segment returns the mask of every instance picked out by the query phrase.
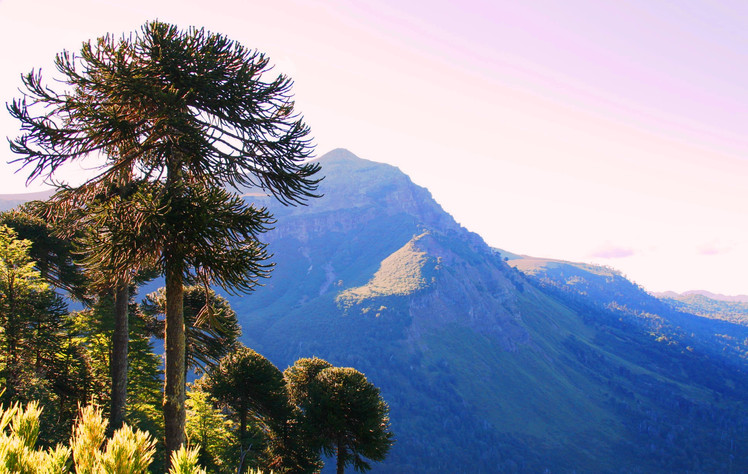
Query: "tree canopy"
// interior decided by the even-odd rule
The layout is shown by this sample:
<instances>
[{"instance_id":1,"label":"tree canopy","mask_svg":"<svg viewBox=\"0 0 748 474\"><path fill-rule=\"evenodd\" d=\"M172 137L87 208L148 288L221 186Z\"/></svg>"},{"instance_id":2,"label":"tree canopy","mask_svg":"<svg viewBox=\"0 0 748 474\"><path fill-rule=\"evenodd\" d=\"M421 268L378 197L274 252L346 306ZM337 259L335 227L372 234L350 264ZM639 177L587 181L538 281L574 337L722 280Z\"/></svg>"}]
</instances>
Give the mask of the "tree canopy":
<instances>
[{"instance_id":1,"label":"tree canopy","mask_svg":"<svg viewBox=\"0 0 748 474\"><path fill-rule=\"evenodd\" d=\"M62 89L45 84L40 71L32 71L23 77L23 96L9 104L10 113L21 122L22 135L10 141L17 163L30 170L29 179L43 178L55 181L55 172L65 163L96 155L104 161L99 174L77 189L64 189L49 211L63 214L73 209L99 208L115 198L128 198L112 212L127 216L126 220L107 221L104 245L92 247L89 263L106 266L108 275L126 274L143 262L154 262L166 278L165 376L164 409L167 455L184 443L185 404L185 339L183 315L183 284L196 279L213 282L231 291L249 291L267 272L265 247L256 239L272 222L268 211L247 205L234 191L247 186L257 187L287 204L296 204L316 195L318 165L307 161L313 151L308 127L295 111L291 93L292 81L283 74L273 74L267 56L205 29L189 28L185 30L158 21L146 23L137 33L117 38L111 34L83 44L79 54L62 51L55 61ZM82 212L75 214L84 220L104 214Z\"/></svg>"},{"instance_id":2,"label":"tree canopy","mask_svg":"<svg viewBox=\"0 0 748 474\"><path fill-rule=\"evenodd\" d=\"M362 373L350 367L335 367L326 361L315 357L299 360L284 372L290 395L301 411L304 427L315 448L329 456L337 455L337 473L342 474L346 465L352 464L356 471L369 471L370 466L367 460L380 461L385 458L393 442L393 435L389 426L389 408L381 396L378 388L368 381Z\"/></svg>"},{"instance_id":3,"label":"tree canopy","mask_svg":"<svg viewBox=\"0 0 748 474\"><path fill-rule=\"evenodd\" d=\"M186 368L201 372L216 365L220 359L235 349L241 331L236 314L227 301L211 289L197 285L184 288L184 313L186 332ZM164 339L164 321L158 317L165 313L166 303L165 287L146 295L141 306L150 335Z\"/></svg>"}]
</instances>

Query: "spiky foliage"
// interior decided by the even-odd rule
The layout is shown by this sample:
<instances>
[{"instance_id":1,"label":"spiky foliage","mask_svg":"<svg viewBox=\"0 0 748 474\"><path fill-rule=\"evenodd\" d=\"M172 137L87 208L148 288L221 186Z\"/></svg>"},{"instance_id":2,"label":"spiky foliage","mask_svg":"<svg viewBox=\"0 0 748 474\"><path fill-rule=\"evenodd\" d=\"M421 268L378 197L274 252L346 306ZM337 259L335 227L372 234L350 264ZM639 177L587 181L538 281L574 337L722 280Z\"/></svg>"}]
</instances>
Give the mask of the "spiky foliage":
<instances>
[{"instance_id":1,"label":"spiky foliage","mask_svg":"<svg viewBox=\"0 0 748 474\"><path fill-rule=\"evenodd\" d=\"M110 439L106 440L107 421L103 418L101 410L92 404L80 410L79 417L76 424L71 442L76 474L95 474L99 473L124 474L146 474L155 454L155 443L149 433L139 430L133 430L129 425L123 425L120 429L116 430Z\"/></svg>"},{"instance_id":2,"label":"spiky foliage","mask_svg":"<svg viewBox=\"0 0 748 474\"><path fill-rule=\"evenodd\" d=\"M235 348L241 333L236 314L227 301L211 289L201 286L189 286L184 289L184 316L186 331L186 369L193 369L199 373L217 364L220 359ZM166 295L165 288L161 288L155 292L146 295L141 306L150 334L161 339L164 339L164 320L159 318L164 315L166 306Z\"/></svg>"},{"instance_id":3,"label":"spiky foliage","mask_svg":"<svg viewBox=\"0 0 748 474\"><path fill-rule=\"evenodd\" d=\"M54 238L69 245L73 241L77 245L79 257L86 269L86 294L81 291L80 284L73 287L74 295L89 305L95 303L96 297L106 293L112 293L115 317L109 364L111 378L110 391L110 431L119 428L124 421L126 408L129 325L128 315L129 287L152 261L142 259L129 270L123 270L117 267L103 251L112 249L111 233L106 231L130 221L132 216L131 206L125 206L121 195L106 200L96 199L86 205L71 198L70 192L62 191L54 195L49 202L35 202L26 208L46 225L47 233L54 233ZM120 173L117 183L126 183L129 177L127 173ZM67 199L79 206L65 209L64 205Z\"/></svg>"},{"instance_id":4,"label":"spiky foliage","mask_svg":"<svg viewBox=\"0 0 748 474\"><path fill-rule=\"evenodd\" d=\"M194 28L181 32L176 26L151 21L135 34L118 39L110 35L84 43L79 56L65 51L57 56L55 65L70 89L58 92L45 85L40 71L33 71L23 77L24 97L13 101L9 107L11 114L20 120L24 134L11 142L12 150L21 156L14 161L31 167L30 179L49 176L65 163L97 152L120 151L116 166L107 167L100 176L107 177L131 165L137 175L159 178L175 158L185 172L212 186L257 186L272 193L283 202L300 202L314 191L317 181L313 176L318 166L302 162L311 154L308 128L294 111L291 92L292 81L282 74L271 77L269 58L221 35Z\"/></svg>"},{"instance_id":5,"label":"spiky foliage","mask_svg":"<svg viewBox=\"0 0 748 474\"><path fill-rule=\"evenodd\" d=\"M331 363L321 358L314 357L312 358L303 358L296 361L293 366L288 367L283 373L284 379L286 383L291 402L296 405L301 406L309 400L310 395L310 391L317 375L323 370L327 368L333 367Z\"/></svg>"},{"instance_id":6,"label":"spiky foliage","mask_svg":"<svg viewBox=\"0 0 748 474\"><path fill-rule=\"evenodd\" d=\"M19 239L30 240L33 244L29 249L29 256L35 263L36 268L44 279L57 287L65 290L76 299L85 300L85 293L84 286L86 282L80 266L74 262L74 249L71 241L56 234L54 228L44 219L38 216L38 210L43 204L36 200L0 214L0 224L5 224L16 232Z\"/></svg>"},{"instance_id":7,"label":"spiky foliage","mask_svg":"<svg viewBox=\"0 0 748 474\"><path fill-rule=\"evenodd\" d=\"M219 409L214 406L214 401L207 392L194 388L187 393L187 416L186 429L188 441L191 446L199 445L198 462L212 473L232 474L236 472L236 465L242 456L235 442L236 423L231 420Z\"/></svg>"},{"instance_id":8,"label":"spiky foliage","mask_svg":"<svg viewBox=\"0 0 748 474\"><path fill-rule=\"evenodd\" d=\"M188 448L182 445L179 450L173 452L171 457L169 474L205 474L208 472L203 468L198 465L199 452L199 446Z\"/></svg>"},{"instance_id":9,"label":"spiky foliage","mask_svg":"<svg viewBox=\"0 0 748 474\"><path fill-rule=\"evenodd\" d=\"M155 442L149 434L140 430L133 430L130 426L125 424L120 429L116 430L111 438L107 442L105 451L99 457L99 472L114 473L146 473L155 453Z\"/></svg>"},{"instance_id":10,"label":"spiky foliage","mask_svg":"<svg viewBox=\"0 0 748 474\"><path fill-rule=\"evenodd\" d=\"M71 372L65 363L72 349L64 334L67 326L65 318L66 306L60 297L53 292L35 268L35 263L29 256L31 245L30 240L18 239L15 230L0 224L0 329L0 348L0 373L5 379L7 387L2 399L27 401L42 399L46 407L55 406L64 409L67 402L67 396L76 390L68 385L71 379L65 376ZM55 403L48 403L54 397L50 390L53 385L65 391Z\"/></svg>"},{"instance_id":11,"label":"spiky foliage","mask_svg":"<svg viewBox=\"0 0 748 474\"><path fill-rule=\"evenodd\" d=\"M58 445L54 448L43 450L35 448L39 433L39 421L42 410L36 402L31 402L24 407L17 403L0 410L0 472L31 474L63 474L69 471L71 449Z\"/></svg>"},{"instance_id":12,"label":"spiky foliage","mask_svg":"<svg viewBox=\"0 0 748 474\"><path fill-rule=\"evenodd\" d=\"M228 408L233 417L239 424L239 442L242 448L242 458L247 456L246 450L251 446L254 459L248 462L257 466L277 472L314 472L320 467L319 458L308 446L306 437L300 429L295 410L289 400L283 376L279 369L264 357L251 349L241 346L236 351L226 356L201 380L199 385L222 405Z\"/></svg>"},{"instance_id":13,"label":"spiky foliage","mask_svg":"<svg viewBox=\"0 0 748 474\"><path fill-rule=\"evenodd\" d=\"M216 367L209 371L208 376L202 380L202 387L220 403L230 408L240 423L239 435L242 446L246 445L248 421L253 420L267 428L267 421L273 418L283 418L283 414L290 409L285 391L285 387L281 372L266 358L251 349L242 346L224 357Z\"/></svg>"},{"instance_id":14,"label":"spiky foliage","mask_svg":"<svg viewBox=\"0 0 748 474\"><path fill-rule=\"evenodd\" d=\"M140 429L147 430L156 436L163 432L162 418L160 414L162 381L160 368L161 357L153 353L153 343L140 315L138 305L132 301L128 310L130 333L128 344L128 362L126 422ZM103 294L90 307L70 314L73 322L72 333L81 354L81 361L85 364L87 372L85 400L106 407L110 406L111 387L110 366L114 356L112 351L115 316L111 295ZM110 435L113 430L110 423Z\"/></svg>"},{"instance_id":15,"label":"spiky foliage","mask_svg":"<svg viewBox=\"0 0 748 474\"><path fill-rule=\"evenodd\" d=\"M101 409L93 405L88 405L80 410L78 419L74 429L73 436L71 440L71 446L77 474L92 474L96 472L97 455L106 437L106 433L107 423L102 416Z\"/></svg>"},{"instance_id":16,"label":"spiky foliage","mask_svg":"<svg viewBox=\"0 0 748 474\"><path fill-rule=\"evenodd\" d=\"M6 358L3 370L10 388L9 393L13 394L19 382L20 352L24 329L24 315L28 313L31 302L33 296L47 289L48 285L42 278L33 261L29 256L30 241L18 239L15 231L3 224L0 228L0 324L3 328L3 347Z\"/></svg>"},{"instance_id":17,"label":"spiky foliage","mask_svg":"<svg viewBox=\"0 0 748 474\"><path fill-rule=\"evenodd\" d=\"M11 141L11 149L20 156L15 161L31 169L29 178L51 177L62 164L96 154L106 154L105 166L97 177L69 197L87 204L107 186L118 183L117 179L123 172L138 179L126 184L150 197L141 201L147 209L156 210L136 215L130 225L136 238L127 240L111 239L100 257L109 264L116 263L115 273L130 271L142 253L158 259L167 281L166 371L164 402L167 452L175 450L184 442L184 338L182 310L182 284L193 271L224 286L242 291L251 288L263 270L257 263L265 256L263 247L256 244L256 235L268 226L268 214L245 206L241 200L224 190L223 186L258 186L285 203L298 203L315 194L317 165L304 162L312 153L306 124L293 111L290 80L281 74L272 79L267 58L220 35L194 28L184 31L165 23L151 22L133 35L117 39L110 35L84 44L79 56L66 52L57 55L56 67L68 89L57 91L45 84L39 71L24 75L24 97L10 103L9 112L21 122L23 135Z\"/></svg>"}]
</instances>

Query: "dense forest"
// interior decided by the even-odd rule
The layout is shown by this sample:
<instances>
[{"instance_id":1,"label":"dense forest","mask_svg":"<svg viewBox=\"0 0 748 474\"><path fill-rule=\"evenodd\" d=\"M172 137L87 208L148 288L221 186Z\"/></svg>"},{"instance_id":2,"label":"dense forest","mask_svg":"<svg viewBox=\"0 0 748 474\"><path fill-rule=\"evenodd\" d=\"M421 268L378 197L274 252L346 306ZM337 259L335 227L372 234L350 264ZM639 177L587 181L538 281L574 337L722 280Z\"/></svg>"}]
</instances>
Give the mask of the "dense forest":
<instances>
[{"instance_id":1,"label":"dense forest","mask_svg":"<svg viewBox=\"0 0 748 474\"><path fill-rule=\"evenodd\" d=\"M10 113L21 122L22 135L10 142L16 163L29 171L29 179L55 180L55 171L66 163L96 154L103 161L98 174L77 188L60 185L50 200L33 202L0 215L0 381L4 410L0 422L0 464L10 472L241 472L250 469L277 472L316 472L322 465L321 455L330 456L341 474L348 465L362 472L385 458L393 441L386 404L377 387L353 367L336 367L320 358L302 358L284 371L238 341L242 331L232 308L212 287L236 293L248 292L269 273L268 255L259 238L274 221L265 209L252 206L226 188L256 185L286 205L295 205L316 197L319 165L308 162L312 149L308 128L293 109L290 79L283 75L271 77L269 59L222 36L194 28L182 31L171 25L152 21L130 36L108 36L84 43L79 54L60 53L56 59L58 91L35 70L23 77L23 97L9 104ZM138 302L133 298L139 285L159 277L165 285ZM202 376L190 385L185 382L191 372ZM154 346L163 339L163 361Z\"/></svg>"},{"instance_id":2,"label":"dense forest","mask_svg":"<svg viewBox=\"0 0 748 474\"><path fill-rule=\"evenodd\" d=\"M12 472L67 472L71 458L61 462L59 451L32 471L34 448L56 450L70 442L77 472L99 472L82 470L75 447L83 434L98 426L100 446L109 434L108 447L128 434L134 451L118 460L108 449L97 462L125 466L142 454L142 469L128 472L144 472L149 467L157 473L164 465L162 398L163 366L155 342L164 338L165 288L150 293L139 303L128 300L128 364L125 426L114 432L112 365L115 312L113 291L97 286L84 266L77 264L74 242L56 237L50 225L29 213L36 203L0 214L0 343L3 349L0 363L5 411L2 463ZM369 468L368 460L383 460L394 437L388 426L388 407L376 388L356 369L335 367L320 358L301 359L283 372L264 357L240 344L241 328L229 303L209 288L198 285L185 287L183 305L186 330L185 370L202 376L188 386L186 436L193 451L179 451L179 455L210 472L236 472L240 467L287 472L315 472L321 465L320 454L336 457L342 468L349 463L361 471ZM34 425L34 435L13 446L13 436L27 429L19 425Z\"/></svg>"}]
</instances>

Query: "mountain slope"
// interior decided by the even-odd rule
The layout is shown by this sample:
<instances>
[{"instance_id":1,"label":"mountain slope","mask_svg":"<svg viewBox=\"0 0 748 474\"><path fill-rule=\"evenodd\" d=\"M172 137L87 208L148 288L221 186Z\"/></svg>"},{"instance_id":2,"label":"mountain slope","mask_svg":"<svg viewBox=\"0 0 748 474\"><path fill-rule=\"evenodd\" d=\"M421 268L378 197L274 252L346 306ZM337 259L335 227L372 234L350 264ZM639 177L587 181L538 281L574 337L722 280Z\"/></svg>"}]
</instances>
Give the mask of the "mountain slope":
<instances>
[{"instance_id":1,"label":"mountain slope","mask_svg":"<svg viewBox=\"0 0 748 474\"><path fill-rule=\"evenodd\" d=\"M723 320L742 325L748 326L748 296L743 295L735 296L716 295L708 292L696 291L690 291L680 294L671 292L656 294L659 299L676 310L683 311L698 315L706 318Z\"/></svg>"},{"instance_id":2,"label":"mountain slope","mask_svg":"<svg viewBox=\"0 0 748 474\"><path fill-rule=\"evenodd\" d=\"M601 311L610 313L673 343L677 342L684 346L695 347L717 359L743 367L748 367L748 304L737 301L718 301L699 294L688 293L676 298L670 293L668 297L652 295L611 268L587 264L512 255L499 250L511 266L523 272L541 287L566 299L580 302Z\"/></svg>"},{"instance_id":3,"label":"mountain slope","mask_svg":"<svg viewBox=\"0 0 748 474\"><path fill-rule=\"evenodd\" d=\"M53 193L53 191L40 191L40 192L12 194L0 194L0 212L9 210L23 203L34 200L47 200Z\"/></svg>"},{"instance_id":4,"label":"mountain slope","mask_svg":"<svg viewBox=\"0 0 748 474\"><path fill-rule=\"evenodd\" d=\"M279 223L267 237L276 265L273 275L255 294L230 300L241 317L246 342L283 368L299 357L320 356L337 365L351 365L365 372L391 405L391 419L398 440L388 460L375 468L380 472L435 472L558 471L615 472L622 471L667 472L677 468L726 469L731 455L745 454L745 445L725 440L746 440L745 373L708 354L656 339L637 316L622 319L615 313L543 286L508 265L476 235L460 227L431 197L395 168L357 158L345 150L337 150L319 159L326 178L321 189L325 196L304 207L284 208L258 196L246 197L271 208ZM621 284L613 274L600 277ZM656 300L640 303L665 306Z\"/></svg>"},{"instance_id":5,"label":"mountain slope","mask_svg":"<svg viewBox=\"0 0 748 474\"><path fill-rule=\"evenodd\" d=\"M461 227L422 189L396 168L361 159L342 149L319 158L325 178L320 190L325 196L300 207L283 207L254 190L245 190L245 199L270 208L278 222L266 238L276 267L264 286L248 296L227 295L242 324L244 342L283 368L301 357L321 356L336 365L356 367L380 388L389 405L396 444L385 462L373 464L374 472L738 472L748 470L748 381L738 339L740 326L675 311L611 269L517 256L492 249L478 236Z\"/></svg>"}]
</instances>

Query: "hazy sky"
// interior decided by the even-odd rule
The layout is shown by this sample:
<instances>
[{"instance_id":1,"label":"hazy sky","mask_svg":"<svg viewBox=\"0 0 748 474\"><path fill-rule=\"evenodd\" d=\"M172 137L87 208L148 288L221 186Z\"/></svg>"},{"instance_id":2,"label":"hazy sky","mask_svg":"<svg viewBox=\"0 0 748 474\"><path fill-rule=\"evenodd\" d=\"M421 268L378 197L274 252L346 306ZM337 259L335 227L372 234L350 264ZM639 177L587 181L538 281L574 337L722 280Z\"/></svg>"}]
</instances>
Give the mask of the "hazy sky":
<instances>
[{"instance_id":1,"label":"hazy sky","mask_svg":"<svg viewBox=\"0 0 748 474\"><path fill-rule=\"evenodd\" d=\"M62 49L77 50L81 42L110 32L118 35L138 29L147 20L158 19L184 26L203 26L269 54L278 69L294 77L297 106L313 129L319 154L341 146L364 158L396 165L424 187L465 227L482 235L488 244L518 253L611 265L651 291L702 289L731 294L748 293L748 3L744 1L644 0L640 1L558 0L382 1L206 1L0 0L0 97L4 103L16 96L21 73L40 66L51 77L53 56ZM11 157L7 147L0 154L1 193L23 192L25 178L4 162ZM17 136L17 126L4 112L0 116L0 135Z\"/></svg>"}]
</instances>

